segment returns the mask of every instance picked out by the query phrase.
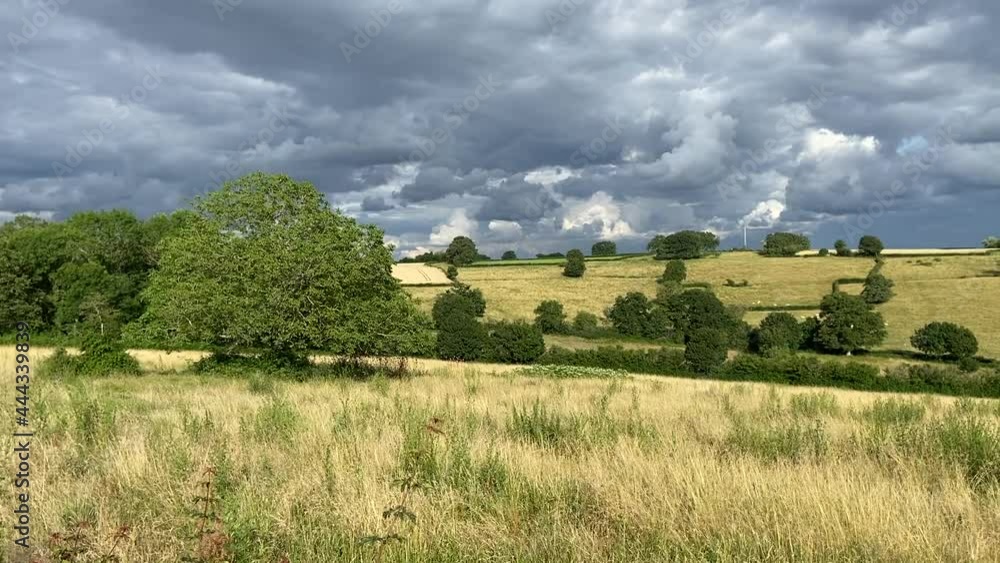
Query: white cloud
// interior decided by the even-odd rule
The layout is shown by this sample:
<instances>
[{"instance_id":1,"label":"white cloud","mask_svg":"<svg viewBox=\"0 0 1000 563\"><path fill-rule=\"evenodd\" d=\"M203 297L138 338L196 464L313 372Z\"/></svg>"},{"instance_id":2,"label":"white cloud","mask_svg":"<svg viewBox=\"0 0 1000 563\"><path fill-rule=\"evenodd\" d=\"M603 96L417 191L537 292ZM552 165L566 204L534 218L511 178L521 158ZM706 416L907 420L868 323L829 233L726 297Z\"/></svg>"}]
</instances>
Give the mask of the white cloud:
<instances>
[{"instance_id":1,"label":"white cloud","mask_svg":"<svg viewBox=\"0 0 1000 563\"><path fill-rule=\"evenodd\" d=\"M519 222L502 220L491 220L488 225L490 231L498 236L499 240L508 241L514 241L519 240L522 236L522 228Z\"/></svg>"},{"instance_id":2,"label":"white cloud","mask_svg":"<svg viewBox=\"0 0 1000 563\"><path fill-rule=\"evenodd\" d=\"M476 220L469 218L465 209L457 209L451 215L447 223L441 224L434 227L430 235L429 240L430 244L443 246L450 244L453 239L458 236L466 236L471 237L478 230L478 223Z\"/></svg>"},{"instance_id":3,"label":"white cloud","mask_svg":"<svg viewBox=\"0 0 1000 563\"><path fill-rule=\"evenodd\" d=\"M563 230L592 230L603 238L614 239L635 235L635 231L630 224L623 219L620 206L616 204L611 196L602 191L598 191L587 200L570 206L564 215L562 226Z\"/></svg>"},{"instance_id":4,"label":"white cloud","mask_svg":"<svg viewBox=\"0 0 1000 563\"><path fill-rule=\"evenodd\" d=\"M852 155L873 155L877 152L880 145L879 141L872 136L863 137L852 135L846 135L824 128L810 129L805 136L805 146L800 158L804 157L816 160Z\"/></svg>"}]
</instances>

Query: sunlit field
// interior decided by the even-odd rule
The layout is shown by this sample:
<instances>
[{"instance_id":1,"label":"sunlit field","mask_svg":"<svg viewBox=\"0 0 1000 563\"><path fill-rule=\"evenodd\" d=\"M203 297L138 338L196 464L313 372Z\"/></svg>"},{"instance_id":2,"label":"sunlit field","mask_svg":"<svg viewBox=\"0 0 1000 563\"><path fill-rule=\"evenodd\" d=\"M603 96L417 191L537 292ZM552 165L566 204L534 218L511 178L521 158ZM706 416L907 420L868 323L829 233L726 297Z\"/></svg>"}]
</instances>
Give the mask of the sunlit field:
<instances>
[{"instance_id":1,"label":"sunlit field","mask_svg":"<svg viewBox=\"0 0 1000 563\"><path fill-rule=\"evenodd\" d=\"M895 298L878 307L888 323L889 337L882 347L890 349L908 349L912 332L930 321L951 321L968 327L978 336L982 353L1000 357L1000 275L1000 255L906 257L888 258L883 273L895 281ZM570 318L581 310L601 315L617 296L632 291L641 291L653 298L657 288L656 279L662 274L664 262L645 257L608 262L588 262L585 276L577 279L562 277L560 267L524 266L461 268L459 279L483 290L487 302L487 318L532 320L534 308L544 299L560 300ZM749 307L814 306L829 292L834 281L841 278L863 278L874 264L870 259L829 257L787 258L765 258L753 253L736 252L706 259L686 261L690 282L708 282L724 303ZM435 296L447 288L407 288L423 307L428 311ZM768 312L750 311L745 319L755 325ZM749 282L749 287L726 287L726 279ZM862 285L854 284L841 287L847 293L859 293ZM811 311L794 311L795 316L804 316Z\"/></svg>"},{"instance_id":2,"label":"sunlit field","mask_svg":"<svg viewBox=\"0 0 1000 563\"><path fill-rule=\"evenodd\" d=\"M33 495L39 561L54 561L52 533L61 539L78 532L86 562L108 553L130 562L175 562L221 550L229 560L261 562L422 561L997 561L1000 554L1000 403L648 377L574 379L518 374L511 367L415 362L420 375L400 380L276 382L259 373L241 379L172 374L198 355L138 352L145 368L162 372L139 377L57 381L35 380L31 410L35 425ZM205 493L220 519L206 536L195 497ZM415 518L383 518L384 510L398 505ZM0 354L0 364L14 365L10 348ZM3 409L0 418L11 429L13 409ZM3 446L9 453L12 439L5 433ZM394 534L398 541L372 540Z\"/></svg>"}]
</instances>

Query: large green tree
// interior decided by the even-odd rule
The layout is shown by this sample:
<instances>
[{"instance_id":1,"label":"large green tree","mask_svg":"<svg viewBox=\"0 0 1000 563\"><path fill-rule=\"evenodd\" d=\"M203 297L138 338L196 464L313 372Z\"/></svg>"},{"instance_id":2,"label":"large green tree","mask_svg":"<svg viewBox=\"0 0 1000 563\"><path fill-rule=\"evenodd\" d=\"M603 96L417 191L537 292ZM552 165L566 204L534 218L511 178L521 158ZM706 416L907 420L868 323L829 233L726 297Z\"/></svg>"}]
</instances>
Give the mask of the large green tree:
<instances>
[{"instance_id":1,"label":"large green tree","mask_svg":"<svg viewBox=\"0 0 1000 563\"><path fill-rule=\"evenodd\" d=\"M453 239L445 253L446 260L455 266L461 266L470 264L478 259L480 255L474 241L470 238L465 236L458 236Z\"/></svg>"},{"instance_id":2,"label":"large green tree","mask_svg":"<svg viewBox=\"0 0 1000 563\"><path fill-rule=\"evenodd\" d=\"M718 248L719 240L717 236L710 232L702 232L686 230L667 235L656 235L647 245L648 250L654 253L656 259L691 259L700 258L713 252Z\"/></svg>"},{"instance_id":3,"label":"large green tree","mask_svg":"<svg viewBox=\"0 0 1000 563\"><path fill-rule=\"evenodd\" d=\"M810 249L811 245L809 238L804 235L788 232L776 232L768 234L765 240L762 254L768 256L795 256L797 252Z\"/></svg>"},{"instance_id":4,"label":"large green tree","mask_svg":"<svg viewBox=\"0 0 1000 563\"><path fill-rule=\"evenodd\" d=\"M35 333L51 328L55 314L55 308L52 298L52 276L67 260L65 225L45 221L29 216L20 216L0 227L0 332L9 332L19 322L27 322Z\"/></svg>"},{"instance_id":5,"label":"large green tree","mask_svg":"<svg viewBox=\"0 0 1000 563\"><path fill-rule=\"evenodd\" d=\"M194 200L195 216L161 244L160 262L144 294L148 304L147 319L153 329L180 342L202 342L222 346L240 346L270 349L279 353L295 354L316 348L351 355L405 352L416 341L418 329L416 309L391 273L392 255L383 240L383 232L373 225L363 225L333 209L314 185L283 176L257 172L226 183L221 189Z\"/></svg>"},{"instance_id":6,"label":"large green tree","mask_svg":"<svg viewBox=\"0 0 1000 563\"><path fill-rule=\"evenodd\" d=\"M615 242L611 241L600 241L592 245L591 256L613 256L617 254L617 247Z\"/></svg>"},{"instance_id":7,"label":"large green tree","mask_svg":"<svg viewBox=\"0 0 1000 563\"><path fill-rule=\"evenodd\" d=\"M881 344L887 335L884 320L881 314L872 310L862 297L839 292L835 292L825 296L821 303L820 322L816 336L818 343L827 350L850 353L857 350L867 348Z\"/></svg>"}]
</instances>

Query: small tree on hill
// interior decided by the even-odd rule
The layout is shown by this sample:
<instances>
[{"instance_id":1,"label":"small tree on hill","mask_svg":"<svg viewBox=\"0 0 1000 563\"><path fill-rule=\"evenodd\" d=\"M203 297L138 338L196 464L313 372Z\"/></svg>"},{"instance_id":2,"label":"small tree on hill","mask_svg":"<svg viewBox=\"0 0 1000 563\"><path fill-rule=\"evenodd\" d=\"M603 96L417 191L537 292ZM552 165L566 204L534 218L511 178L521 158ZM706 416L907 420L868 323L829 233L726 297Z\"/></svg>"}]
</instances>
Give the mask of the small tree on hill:
<instances>
[{"instance_id":1,"label":"small tree on hill","mask_svg":"<svg viewBox=\"0 0 1000 563\"><path fill-rule=\"evenodd\" d=\"M911 344L917 349L926 354L936 356L951 356L959 359L972 357L978 352L978 342L973 332L967 328L950 322L932 322L917 330L911 338Z\"/></svg>"},{"instance_id":2,"label":"small tree on hill","mask_svg":"<svg viewBox=\"0 0 1000 563\"><path fill-rule=\"evenodd\" d=\"M843 239L838 239L835 243L834 247L837 256L851 256L851 250Z\"/></svg>"},{"instance_id":3,"label":"small tree on hill","mask_svg":"<svg viewBox=\"0 0 1000 563\"><path fill-rule=\"evenodd\" d=\"M866 279L861 295L867 304L879 304L887 302L893 297L894 293L892 289L895 283L881 273L871 273Z\"/></svg>"},{"instance_id":4,"label":"small tree on hill","mask_svg":"<svg viewBox=\"0 0 1000 563\"><path fill-rule=\"evenodd\" d=\"M615 242L611 241L602 241L595 243L592 247L592 256L613 256L617 254L617 247Z\"/></svg>"},{"instance_id":5,"label":"small tree on hill","mask_svg":"<svg viewBox=\"0 0 1000 563\"><path fill-rule=\"evenodd\" d=\"M445 253L446 259L452 264L458 266L468 265L477 260L479 253L474 241L468 237L464 236L458 236L453 239Z\"/></svg>"},{"instance_id":6,"label":"small tree on hill","mask_svg":"<svg viewBox=\"0 0 1000 563\"><path fill-rule=\"evenodd\" d=\"M584 311L579 311L573 321L573 331L578 334L587 335L596 332L599 326L599 320L597 316L591 313Z\"/></svg>"},{"instance_id":7,"label":"small tree on hill","mask_svg":"<svg viewBox=\"0 0 1000 563\"><path fill-rule=\"evenodd\" d=\"M523 322L501 322L492 324L488 327L489 353L489 360L497 362L521 364L535 362L545 351L545 345L542 331L536 327Z\"/></svg>"},{"instance_id":8,"label":"small tree on hill","mask_svg":"<svg viewBox=\"0 0 1000 563\"><path fill-rule=\"evenodd\" d=\"M825 296L821 302L820 323L817 333L818 343L824 348L831 351L851 353L857 350L879 345L885 338L887 333L882 315L874 311L870 307L861 297L839 292L835 292Z\"/></svg>"},{"instance_id":9,"label":"small tree on hill","mask_svg":"<svg viewBox=\"0 0 1000 563\"><path fill-rule=\"evenodd\" d=\"M789 232L775 232L767 235L762 252L765 256L794 256L798 251L808 250L811 246L809 238L803 235Z\"/></svg>"},{"instance_id":10,"label":"small tree on hill","mask_svg":"<svg viewBox=\"0 0 1000 563\"><path fill-rule=\"evenodd\" d=\"M690 369L698 373L710 373L726 362L728 348L728 336L724 330L709 328L699 328L686 337L684 358Z\"/></svg>"},{"instance_id":11,"label":"small tree on hill","mask_svg":"<svg viewBox=\"0 0 1000 563\"><path fill-rule=\"evenodd\" d=\"M659 260L670 259L693 259L705 256L717 250L719 243L718 237L710 232L701 232L686 230L667 235L656 235L647 246L648 250L655 254L655 258Z\"/></svg>"},{"instance_id":12,"label":"small tree on hill","mask_svg":"<svg viewBox=\"0 0 1000 563\"><path fill-rule=\"evenodd\" d=\"M436 328L440 329L448 317L465 312L475 317L483 317L486 309L486 302L481 291L464 284L457 284L456 286L439 295L435 300L432 310L432 318Z\"/></svg>"},{"instance_id":13,"label":"small tree on hill","mask_svg":"<svg viewBox=\"0 0 1000 563\"><path fill-rule=\"evenodd\" d=\"M438 356L443 359L471 361L480 358L486 345L487 335L478 319L485 314L485 302L480 291L464 285L459 285L437 296L432 311L432 315L437 334L436 349Z\"/></svg>"},{"instance_id":14,"label":"small tree on hill","mask_svg":"<svg viewBox=\"0 0 1000 563\"><path fill-rule=\"evenodd\" d=\"M753 348L760 352L768 354L780 351L791 351L798 350L803 339L802 327L794 316L786 312L771 312L761 322L759 327L754 330L751 337Z\"/></svg>"},{"instance_id":15,"label":"small tree on hill","mask_svg":"<svg viewBox=\"0 0 1000 563\"><path fill-rule=\"evenodd\" d=\"M586 269L583 252L577 249L573 249L568 252L566 256L566 261L563 272L563 275L569 277L582 277Z\"/></svg>"},{"instance_id":16,"label":"small tree on hill","mask_svg":"<svg viewBox=\"0 0 1000 563\"><path fill-rule=\"evenodd\" d=\"M882 242L878 237L870 235L866 235L860 238L858 249L860 255L871 257L876 257L880 255L884 249L884 246Z\"/></svg>"},{"instance_id":17,"label":"small tree on hill","mask_svg":"<svg viewBox=\"0 0 1000 563\"><path fill-rule=\"evenodd\" d=\"M646 332L648 323L651 303L644 293L638 292L632 292L617 297L614 304L607 310L606 316L611 324L618 333L628 336L641 336Z\"/></svg>"},{"instance_id":18,"label":"small tree on hill","mask_svg":"<svg viewBox=\"0 0 1000 563\"><path fill-rule=\"evenodd\" d=\"M540 303L534 311L536 316L534 323L543 333L551 333L558 334L566 331L566 316L562 305L559 301L553 300L545 300Z\"/></svg>"},{"instance_id":19,"label":"small tree on hill","mask_svg":"<svg viewBox=\"0 0 1000 563\"><path fill-rule=\"evenodd\" d=\"M517 256L514 250L507 250L502 254L501 259L502 260L516 260Z\"/></svg>"},{"instance_id":20,"label":"small tree on hill","mask_svg":"<svg viewBox=\"0 0 1000 563\"><path fill-rule=\"evenodd\" d=\"M446 275L448 279L454 282L458 280L459 273L457 268L453 265L448 265L446 272Z\"/></svg>"},{"instance_id":21,"label":"small tree on hill","mask_svg":"<svg viewBox=\"0 0 1000 563\"><path fill-rule=\"evenodd\" d=\"M682 283L686 278L686 267L684 261L675 259L668 262L665 267L663 274L659 281L662 283L670 283L668 282Z\"/></svg>"},{"instance_id":22,"label":"small tree on hill","mask_svg":"<svg viewBox=\"0 0 1000 563\"><path fill-rule=\"evenodd\" d=\"M821 248L817 254L821 257L826 257L830 254L828 249L826 248Z\"/></svg>"}]
</instances>

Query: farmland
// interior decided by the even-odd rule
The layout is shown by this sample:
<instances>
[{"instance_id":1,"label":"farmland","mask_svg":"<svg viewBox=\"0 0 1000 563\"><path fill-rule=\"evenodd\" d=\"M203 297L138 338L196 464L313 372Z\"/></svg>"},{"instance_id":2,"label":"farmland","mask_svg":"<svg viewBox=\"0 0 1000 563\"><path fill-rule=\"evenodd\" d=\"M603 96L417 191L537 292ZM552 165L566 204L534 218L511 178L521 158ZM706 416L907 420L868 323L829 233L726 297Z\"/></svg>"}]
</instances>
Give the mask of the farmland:
<instances>
[{"instance_id":1,"label":"farmland","mask_svg":"<svg viewBox=\"0 0 1000 563\"><path fill-rule=\"evenodd\" d=\"M988 356L1000 356L1000 325L995 320L1000 308L1000 256L975 254L963 256L888 257L884 273L895 281L896 297L877 308L884 314L890 334L883 348L908 350L910 334L929 321L950 321L969 327L979 338L981 350ZM459 280L482 290L488 303L487 318L508 320L531 319L538 303L545 299L555 299L563 303L570 318L581 310L601 315L617 296L630 291L640 291L651 297L656 295L656 279L662 274L664 263L648 257L636 257L612 262L588 261L586 274L580 279L563 278L560 267L531 265L496 268L460 268ZM765 258L750 252L733 252L711 258L687 261L688 282L708 282L723 303L758 309L787 306L816 307L823 296L829 292L834 281L841 278L863 278L872 267L871 259L829 257L789 258ZM427 309L442 288L409 288L409 292ZM759 322L767 311L748 311L744 319L752 323ZM749 287L726 287L726 279L749 281ZM844 285L843 290L849 293L860 292L860 285ZM793 311L798 317L810 314L812 310Z\"/></svg>"},{"instance_id":2,"label":"farmland","mask_svg":"<svg viewBox=\"0 0 1000 563\"><path fill-rule=\"evenodd\" d=\"M38 466L34 531L43 547L78 530L85 554L111 553L128 562L178 561L197 553L198 512L192 502L207 478L222 520L214 535L237 561L364 561L504 561L816 560L989 561L1000 559L1000 403L637 376L613 379L556 379L512 372L518 367L414 361L417 376L400 380L271 382L251 372L244 378L196 377L183 372L198 354L137 352L148 374L140 378L39 380L35 383ZM416 520L394 529L403 539L380 549L362 539L390 532L382 511L402 501ZM420 481L421 487L402 498L396 478ZM13 365L9 347L0 353L0 363ZM128 540L113 539L122 526L129 526ZM0 414L9 428L11 408Z\"/></svg>"}]
</instances>

